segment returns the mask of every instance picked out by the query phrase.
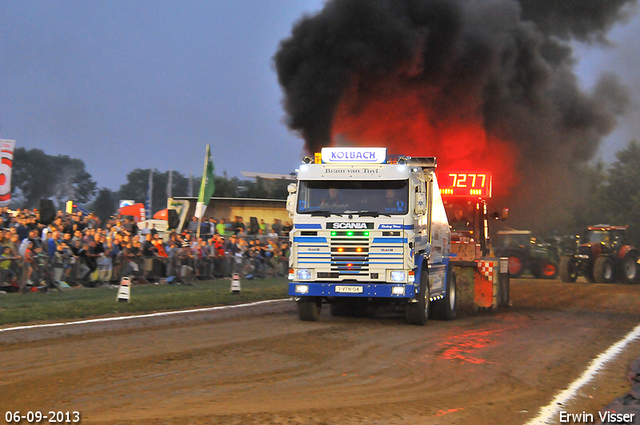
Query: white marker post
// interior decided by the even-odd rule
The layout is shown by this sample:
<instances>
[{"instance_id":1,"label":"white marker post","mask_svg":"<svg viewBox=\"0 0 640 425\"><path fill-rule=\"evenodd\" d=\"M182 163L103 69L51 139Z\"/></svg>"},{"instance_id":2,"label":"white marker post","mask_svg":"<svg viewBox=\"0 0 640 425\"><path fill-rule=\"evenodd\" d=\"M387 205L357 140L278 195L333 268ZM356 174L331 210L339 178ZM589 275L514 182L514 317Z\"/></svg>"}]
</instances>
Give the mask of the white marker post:
<instances>
[{"instance_id":1,"label":"white marker post","mask_svg":"<svg viewBox=\"0 0 640 425\"><path fill-rule=\"evenodd\" d=\"M233 293L240 293L241 291L240 277L238 273L234 273L236 274L233 274L230 291Z\"/></svg>"},{"instance_id":2,"label":"white marker post","mask_svg":"<svg viewBox=\"0 0 640 425\"><path fill-rule=\"evenodd\" d=\"M123 277L119 287L118 290L117 297L117 301L120 302L130 302L130 292L131 282L129 277Z\"/></svg>"}]
</instances>

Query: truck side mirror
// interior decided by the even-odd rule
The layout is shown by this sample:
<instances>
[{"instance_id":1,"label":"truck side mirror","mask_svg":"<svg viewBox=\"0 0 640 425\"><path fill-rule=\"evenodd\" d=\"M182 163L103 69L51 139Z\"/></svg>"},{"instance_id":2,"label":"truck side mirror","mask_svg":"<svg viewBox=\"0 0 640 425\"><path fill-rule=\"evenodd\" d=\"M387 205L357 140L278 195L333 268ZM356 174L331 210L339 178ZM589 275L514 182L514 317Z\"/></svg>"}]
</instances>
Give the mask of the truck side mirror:
<instances>
[{"instance_id":1,"label":"truck side mirror","mask_svg":"<svg viewBox=\"0 0 640 425\"><path fill-rule=\"evenodd\" d=\"M297 198L296 194L297 190L297 186L296 183L291 183L287 186L287 190L289 194L287 198L286 207L287 211L292 218L296 211L296 206Z\"/></svg>"},{"instance_id":2,"label":"truck side mirror","mask_svg":"<svg viewBox=\"0 0 640 425\"><path fill-rule=\"evenodd\" d=\"M287 212L288 212L290 217L294 216L296 212L296 207L297 197L296 193L290 193L287 198L286 205Z\"/></svg>"},{"instance_id":3,"label":"truck side mirror","mask_svg":"<svg viewBox=\"0 0 640 425\"><path fill-rule=\"evenodd\" d=\"M426 211L427 204L426 201L426 195L423 193L416 193L415 196L415 203L414 210L416 215L423 215Z\"/></svg>"}]
</instances>

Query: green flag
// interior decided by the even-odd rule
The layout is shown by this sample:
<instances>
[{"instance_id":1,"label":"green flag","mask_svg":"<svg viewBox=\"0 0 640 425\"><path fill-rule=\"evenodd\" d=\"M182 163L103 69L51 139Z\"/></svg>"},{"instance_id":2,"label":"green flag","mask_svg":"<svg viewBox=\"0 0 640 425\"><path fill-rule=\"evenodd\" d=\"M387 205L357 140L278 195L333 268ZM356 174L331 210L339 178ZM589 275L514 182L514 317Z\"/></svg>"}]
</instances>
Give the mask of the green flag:
<instances>
[{"instance_id":1,"label":"green flag","mask_svg":"<svg viewBox=\"0 0 640 425\"><path fill-rule=\"evenodd\" d=\"M206 154L204 163L204 167L201 185L195 211L195 215L199 220L203 217L207 206L215 190L214 175L213 173L214 167L210 152L210 147L207 143L206 148Z\"/></svg>"}]
</instances>

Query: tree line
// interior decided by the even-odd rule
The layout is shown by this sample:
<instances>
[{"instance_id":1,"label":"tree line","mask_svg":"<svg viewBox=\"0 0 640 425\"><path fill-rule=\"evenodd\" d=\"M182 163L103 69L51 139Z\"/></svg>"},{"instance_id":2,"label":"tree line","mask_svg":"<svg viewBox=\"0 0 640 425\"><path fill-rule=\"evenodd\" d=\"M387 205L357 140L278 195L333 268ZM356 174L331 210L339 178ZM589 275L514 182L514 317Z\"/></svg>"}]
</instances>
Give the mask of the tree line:
<instances>
[{"instance_id":1,"label":"tree line","mask_svg":"<svg viewBox=\"0 0 640 425\"><path fill-rule=\"evenodd\" d=\"M630 239L636 248L640 248L640 143L636 140L631 140L627 147L615 153L616 160L608 166L600 162L583 170L586 189L582 195L583 199L582 203L574 213L577 229L582 229L589 225L605 223L615 225L629 225L628 231Z\"/></svg>"}]
</instances>

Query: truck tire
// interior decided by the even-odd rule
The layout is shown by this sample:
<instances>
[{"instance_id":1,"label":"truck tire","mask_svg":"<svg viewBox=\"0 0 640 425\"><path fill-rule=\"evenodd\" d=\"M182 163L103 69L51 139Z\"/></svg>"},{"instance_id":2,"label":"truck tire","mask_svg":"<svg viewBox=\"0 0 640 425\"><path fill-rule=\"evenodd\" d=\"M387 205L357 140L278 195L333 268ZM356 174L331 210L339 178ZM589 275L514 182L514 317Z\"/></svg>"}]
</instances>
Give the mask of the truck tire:
<instances>
[{"instance_id":1,"label":"truck tire","mask_svg":"<svg viewBox=\"0 0 640 425\"><path fill-rule=\"evenodd\" d=\"M302 297L298 302L298 311L299 319L303 321L319 321L322 303L321 299L314 297Z\"/></svg>"},{"instance_id":2,"label":"truck tire","mask_svg":"<svg viewBox=\"0 0 640 425\"><path fill-rule=\"evenodd\" d=\"M620 275L622 283L636 283L638 279L638 265L637 263L638 259L638 255L634 250L627 252L620 265Z\"/></svg>"},{"instance_id":3,"label":"truck tire","mask_svg":"<svg viewBox=\"0 0 640 425\"><path fill-rule=\"evenodd\" d=\"M408 302L406 308L406 323L413 325L418 325L422 326L426 325L428 320L430 307L430 289L429 284L428 271L426 267L423 267L420 279L419 295L417 294L416 302Z\"/></svg>"},{"instance_id":4,"label":"truck tire","mask_svg":"<svg viewBox=\"0 0 640 425\"><path fill-rule=\"evenodd\" d=\"M561 280L566 283L574 283L577 279L578 272L578 268L575 260L573 257L565 256L560 258L559 272Z\"/></svg>"},{"instance_id":5,"label":"truck tire","mask_svg":"<svg viewBox=\"0 0 640 425\"><path fill-rule=\"evenodd\" d=\"M433 317L438 320L445 320L449 321L454 319L456 317L457 309L457 298L456 277L452 265L448 266L446 294L444 298L435 302L432 308Z\"/></svg>"},{"instance_id":6,"label":"truck tire","mask_svg":"<svg viewBox=\"0 0 640 425\"><path fill-rule=\"evenodd\" d=\"M610 283L614 281L614 265L612 259L609 257L602 256L596 259L593 269L593 273L595 282L600 283Z\"/></svg>"},{"instance_id":7,"label":"truck tire","mask_svg":"<svg viewBox=\"0 0 640 425\"><path fill-rule=\"evenodd\" d=\"M519 251L508 250L501 256L509 258L508 262L509 266L509 276L512 278L518 278L522 275L525 270L526 266L524 257Z\"/></svg>"}]
</instances>

